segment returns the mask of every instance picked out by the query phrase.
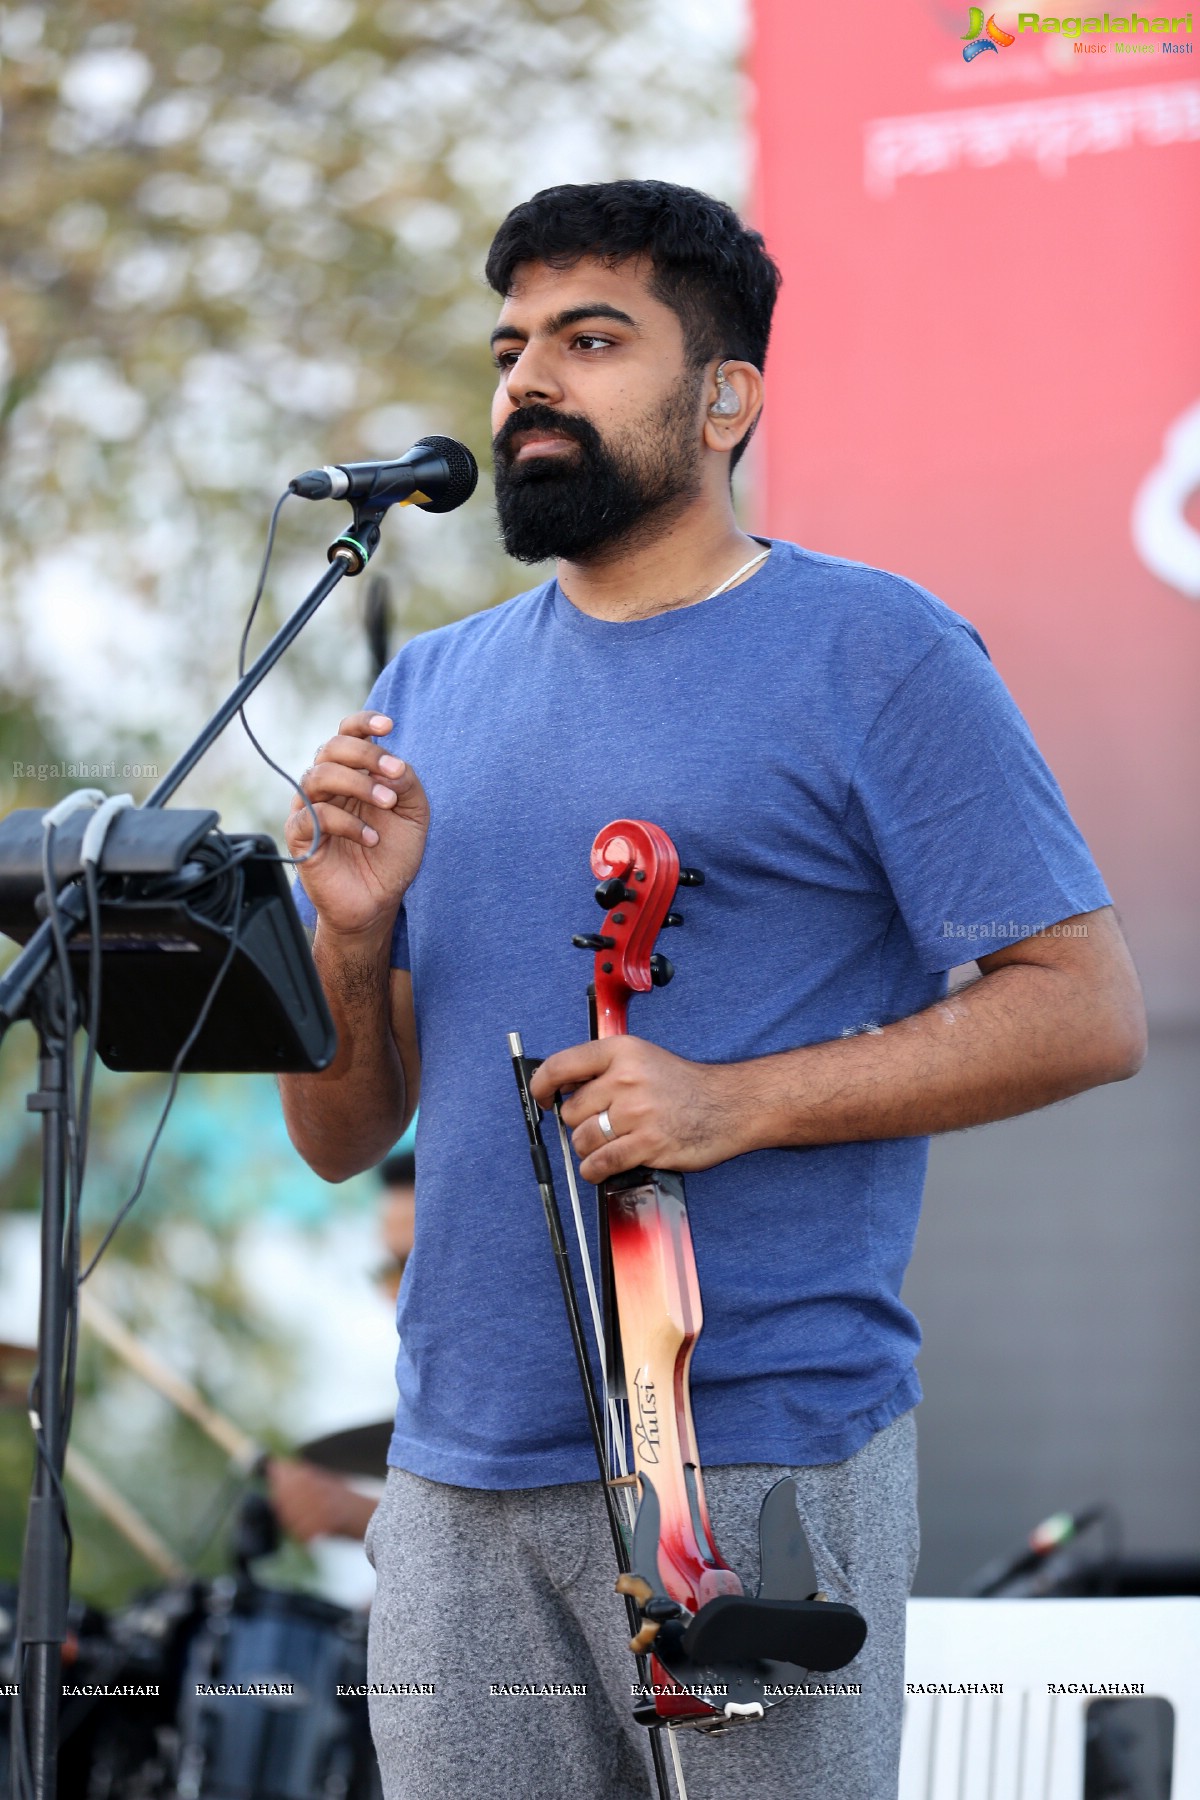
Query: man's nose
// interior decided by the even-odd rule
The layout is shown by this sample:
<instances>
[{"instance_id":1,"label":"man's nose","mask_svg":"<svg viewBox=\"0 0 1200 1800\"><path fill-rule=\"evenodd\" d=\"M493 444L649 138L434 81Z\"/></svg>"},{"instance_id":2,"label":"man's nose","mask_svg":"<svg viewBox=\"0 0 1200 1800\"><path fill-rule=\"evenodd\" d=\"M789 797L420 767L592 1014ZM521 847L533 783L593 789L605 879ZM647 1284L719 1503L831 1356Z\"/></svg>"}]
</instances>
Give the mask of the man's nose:
<instances>
[{"instance_id":1,"label":"man's nose","mask_svg":"<svg viewBox=\"0 0 1200 1800\"><path fill-rule=\"evenodd\" d=\"M504 386L511 405L516 408L535 403L554 404L563 398L561 386L554 375L550 359L543 348L531 343L526 345L508 372Z\"/></svg>"}]
</instances>

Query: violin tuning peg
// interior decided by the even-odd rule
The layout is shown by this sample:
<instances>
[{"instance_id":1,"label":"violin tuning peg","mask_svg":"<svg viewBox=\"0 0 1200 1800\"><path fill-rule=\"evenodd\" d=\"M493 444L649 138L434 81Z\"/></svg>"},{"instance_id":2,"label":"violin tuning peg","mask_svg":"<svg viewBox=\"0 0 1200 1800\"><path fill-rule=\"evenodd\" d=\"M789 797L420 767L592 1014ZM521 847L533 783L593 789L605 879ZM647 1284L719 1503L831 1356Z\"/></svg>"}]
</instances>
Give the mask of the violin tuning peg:
<instances>
[{"instance_id":1,"label":"violin tuning peg","mask_svg":"<svg viewBox=\"0 0 1200 1800\"><path fill-rule=\"evenodd\" d=\"M650 957L649 966L653 985L657 987L665 987L673 978L675 971L674 967L668 958L660 953L655 953Z\"/></svg>"},{"instance_id":2,"label":"violin tuning peg","mask_svg":"<svg viewBox=\"0 0 1200 1800\"><path fill-rule=\"evenodd\" d=\"M678 912L670 911L665 917L664 922L664 926L671 927L676 927L684 925L684 916Z\"/></svg>"},{"instance_id":3,"label":"violin tuning peg","mask_svg":"<svg viewBox=\"0 0 1200 1800\"><path fill-rule=\"evenodd\" d=\"M572 946L596 951L610 949L615 947L616 940L610 936L594 933L576 934L572 936Z\"/></svg>"},{"instance_id":4,"label":"violin tuning peg","mask_svg":"<svg viewBox=\"0 0 1200 1800\"><path fill-rule=\"evenodd\" d=\"M599 883L595 890L595 900L606 912L619 904L633 902L638 897L619 878L613 877Z\"/></svg>"},{"instance_id":5,"label":"violin tuning peg","mask_svg":"<svg viewBox=\"0 0 1200 1800\"><path fill-rule=\"evenodd\" d=\"M678 885L692 887L704 885L705 878L703 873L700 869L680 867L678 878Z\"/></svg>"}]
</instances>

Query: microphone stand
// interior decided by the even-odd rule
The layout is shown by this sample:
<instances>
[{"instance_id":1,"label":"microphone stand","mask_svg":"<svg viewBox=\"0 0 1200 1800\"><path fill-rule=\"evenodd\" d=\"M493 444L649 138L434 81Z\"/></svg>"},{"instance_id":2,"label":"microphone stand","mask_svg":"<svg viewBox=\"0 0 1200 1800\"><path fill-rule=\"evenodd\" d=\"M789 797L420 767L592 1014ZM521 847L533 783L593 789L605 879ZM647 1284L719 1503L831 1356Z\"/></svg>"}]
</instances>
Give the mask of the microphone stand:
<instances>
[{"instance_id":1,"label":"microphone stand","mask_svg":"<svg viewBox=\"0 0 1200 1800\"><path fill-rule=\"evenodd\" d=\"M196 737L142 804L145 811L163 807L309 621L343 576L359 574L379 542L379 523L384 511L368 504L355 507L353 532L338 538L330 550L330 566L295 612L290 616ZM33 990L47 970L54 948L53 928L48 918L41 924L0 981L0 1042L11 1024L26 1014ZM82 885L78 882L60 892L59 907L65 933L69 938L86 917L86 902Z\"/></svg>"},{"instance_id":2,"label":"microphone stand","mask_svg":"<svg viewBox=\"0 0 1200 1800\"><path fill-rule=\"evenodd\" d=\"M66 1219L67 1135L66 1098L74 1024L72 1003L56 961L53 925L48 917L35 931L0 982L0 1041L14 1021L28 1015L38 1036L39 1082L26 1107L42 1116L41 1280L36 1391L30 1413L38 1448L22 1563L18 1607L18 1642L28 1649L27 1677L13 1701L12 1768L14 1800L25 1800L27 1789L21 1761L21 1741L27 1725L34 1800L55 1800L57 1789L57 1721L69 1597L66 1524L61 1482L65 1457L64 1376L69 1312L63 1282ZM162 808L344 576L360 574L378 544L385 507L366 501L354 505L353 526L329 547L330 566L144 802L145 810ZM88 915L83 881L77 879L58 894L58 912L65 939L75 934Z\"/></svg>"}]
</instances>

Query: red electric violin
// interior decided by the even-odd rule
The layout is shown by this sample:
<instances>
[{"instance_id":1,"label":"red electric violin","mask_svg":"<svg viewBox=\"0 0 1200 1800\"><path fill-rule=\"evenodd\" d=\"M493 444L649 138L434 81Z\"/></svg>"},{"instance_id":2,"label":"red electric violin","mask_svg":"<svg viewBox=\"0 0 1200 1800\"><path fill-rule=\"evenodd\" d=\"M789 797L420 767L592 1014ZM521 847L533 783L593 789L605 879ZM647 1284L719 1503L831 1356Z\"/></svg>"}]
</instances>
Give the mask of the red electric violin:
<instances>
[{"instance_id":1,"label":"red electric violin","mask_svg":"<svg viewBox=\"0 0 1200 1800\"><path fill-rule=\"evenodd\" d=\"M704 1318L683 1182L675 1172L637 1168L603 1182L598 1189L602 1306L596 1295L566 1130L559 1117L559 1130L601 1365L601 1400L593 1387L583 1323L540 1127L541 1112L527 1085L539 1062L525 1057L518 1033L509 1040L585 1397L620 1572L616 1590L625 1596L645 1699L634 1714L646 1724L722 1729L740 1719L760 1718L813 1672L841 1668L859 1654L867 1624L855 1609L815 1593L817 1581L790 1477L772 1486L760 1511L761 1578L757 1594L749 1597L716 1546L705 1496L689 1393L689 1366ZM597 901L606 911L602 930L572 940L595 953L594 985L589 991L592 1038L625 1034L630 998L673 979L672 964L654 949L661 928L684 923L674 908L678 888L702 886L701 872L680 867L677 850L665 831L646 821L618 820L601 830L590 853Z\"/></svg>"}]
</instances>

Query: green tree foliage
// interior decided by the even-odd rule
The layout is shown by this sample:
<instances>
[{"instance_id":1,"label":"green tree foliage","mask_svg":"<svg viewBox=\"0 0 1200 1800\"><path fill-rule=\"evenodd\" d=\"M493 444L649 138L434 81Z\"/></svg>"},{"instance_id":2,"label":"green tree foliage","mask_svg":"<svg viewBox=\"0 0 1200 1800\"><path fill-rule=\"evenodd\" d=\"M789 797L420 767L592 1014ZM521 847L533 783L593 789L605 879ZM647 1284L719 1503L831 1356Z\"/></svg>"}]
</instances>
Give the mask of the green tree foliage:
<instances>
[{"instance_id":1,"label":"green tree foliage","mask_svg":"<svg viewBox=\"0 0 1200 1800\"><path fill-rule=\"evenodd\" d=\"M487 464L487 400L494 378L485 342L496 307L479 274L493 228L512 201L554 181L656 173L741 196L733 133L738 17L709 0L662 0L648 11L629 0L273 0L262 6L93 0L87 5L7 7L0 25L3 162L0 192L0 313L6 332L0 604L19 625L13 683L59 709L64 754L139 763L151 744L178 746L228 684L271 499L297 469L336 458L398 453L427 429L463 437ZM393 516L380 560L393 578L402 636L497 601L522 581L497 550L485 479L475 503L449 520ZM273 745L304 757L314 729L296 721L316 703L330 722L368 680L353 588L332 601L254 707ZM313 581L345 512L293 502L284 512L272 599L288 610ZM263 823L276 824L286 798L233 733L205 774Z\"/></svg>"}]
</instances>

